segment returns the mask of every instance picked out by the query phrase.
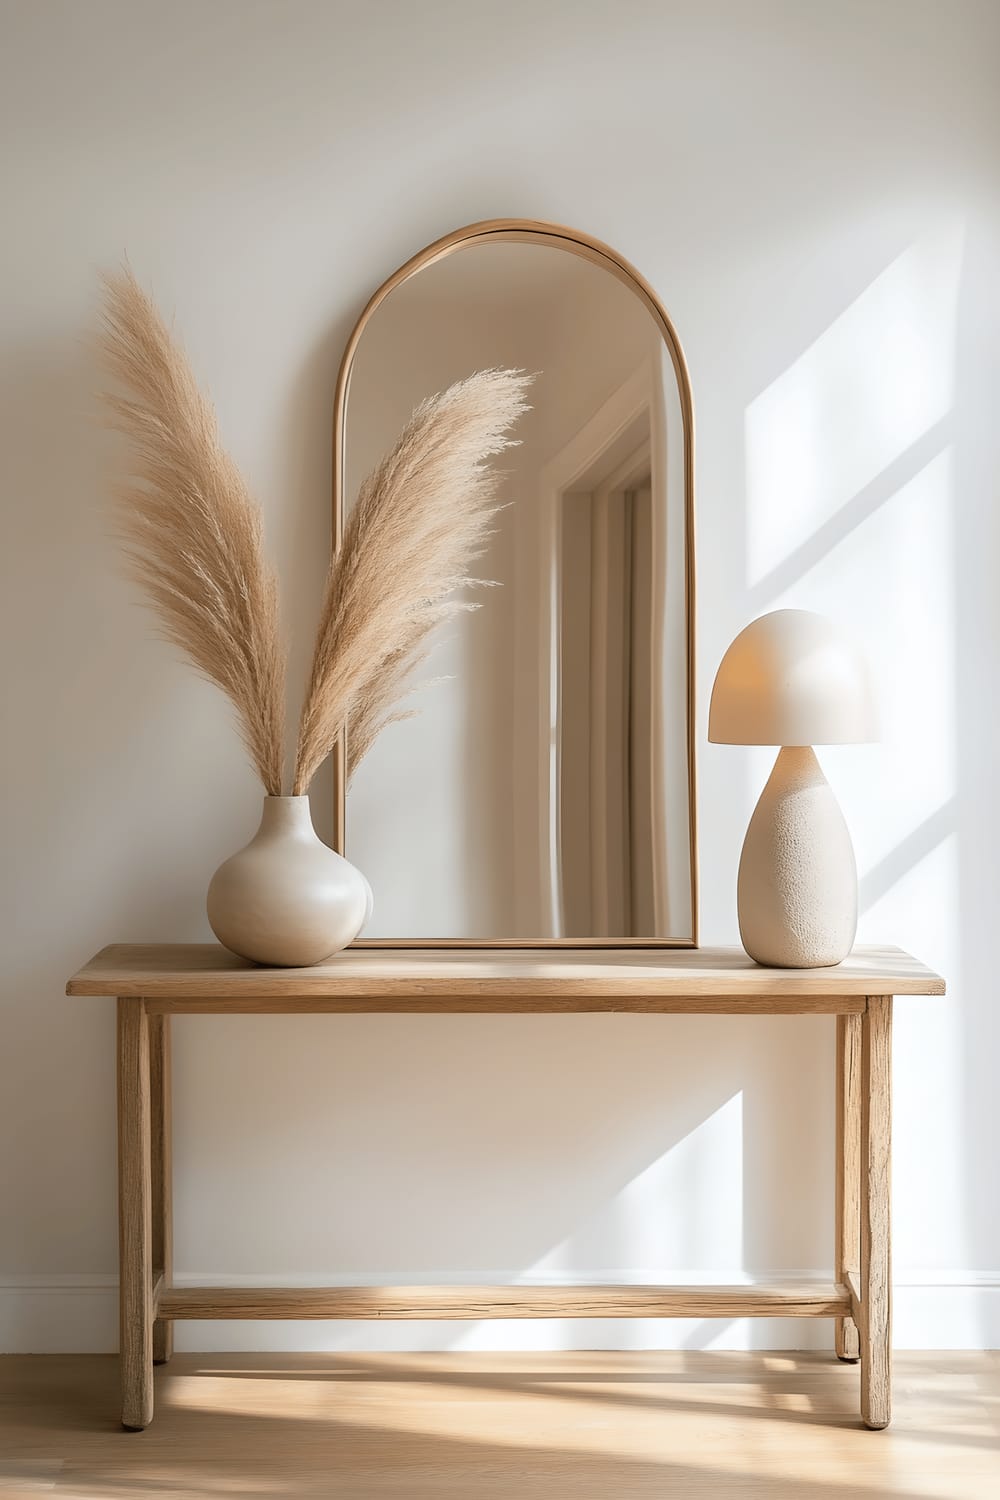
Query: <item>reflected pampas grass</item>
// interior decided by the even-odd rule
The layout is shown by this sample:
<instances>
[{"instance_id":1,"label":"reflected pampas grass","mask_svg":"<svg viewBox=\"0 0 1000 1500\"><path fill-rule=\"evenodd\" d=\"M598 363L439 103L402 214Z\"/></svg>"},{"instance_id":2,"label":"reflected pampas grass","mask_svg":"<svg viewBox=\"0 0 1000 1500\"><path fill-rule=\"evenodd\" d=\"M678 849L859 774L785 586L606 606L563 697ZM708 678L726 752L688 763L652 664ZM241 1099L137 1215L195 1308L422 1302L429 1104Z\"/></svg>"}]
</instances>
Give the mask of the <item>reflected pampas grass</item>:
<instances>
[{"instance_id":1,"label":"reflected pampas grass","mask_svg":"<svg viewBox=\"0 0 1000 1500\"><path fill-rule=\"evenodd\" d=\"M423 402L414 412L395 445L363 484L346 524L343 543L331 562L308 690L301 717L293 789L303 793L343 729L348 731L349 769L353 769L386 724L406 713L397 707L412 669L426 655L431 632L454 612L471 606L453 596L478 581L469 576L470 565L483 551L496 512L499 477L488 462L513 444L509 431L526 408L525 394L532 377L520 370L483 370Z\"/></svg>"}]
</instances>

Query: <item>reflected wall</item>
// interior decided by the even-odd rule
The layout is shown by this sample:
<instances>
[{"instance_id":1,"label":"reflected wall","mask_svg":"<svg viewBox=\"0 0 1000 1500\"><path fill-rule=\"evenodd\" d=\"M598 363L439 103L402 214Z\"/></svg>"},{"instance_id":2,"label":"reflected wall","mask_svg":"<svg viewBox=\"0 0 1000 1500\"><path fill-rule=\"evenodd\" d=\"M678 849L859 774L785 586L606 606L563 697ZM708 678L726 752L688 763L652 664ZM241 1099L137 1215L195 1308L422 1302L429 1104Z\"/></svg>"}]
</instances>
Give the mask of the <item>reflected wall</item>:
<instances>
[{"instance_id":1,"label":"reflected wall","mask_svg":"<svg viewBox=\"0 0 1000 1500\"><path fill-rule=\"evenodd\" d=\"M344 485L347 506L420 400L485 367L512 366L534 374L529 410L502 462L501 512L477 574L494 585L469 595L477 607L446 625L412 684L415 716L389 727L351 779L346 802L345 849L379 893L366 937L503 941L679 940L693 938L683 442L675 375L659 327L636 293L607 270L551 244L476 243L421 270L393 290L368 321L354 357L345 428Z\"/></svg>"}]
</instances>

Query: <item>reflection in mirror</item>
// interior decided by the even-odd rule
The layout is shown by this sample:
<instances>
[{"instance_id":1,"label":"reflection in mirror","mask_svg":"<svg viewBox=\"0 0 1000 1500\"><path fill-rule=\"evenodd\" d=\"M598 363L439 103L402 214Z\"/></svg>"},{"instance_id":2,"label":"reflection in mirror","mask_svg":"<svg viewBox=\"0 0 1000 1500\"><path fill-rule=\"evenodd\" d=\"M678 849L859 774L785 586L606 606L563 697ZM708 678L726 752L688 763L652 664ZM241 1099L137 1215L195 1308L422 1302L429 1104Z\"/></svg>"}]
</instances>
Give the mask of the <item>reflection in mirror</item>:
<instances>
[{"instance_id":1,"label":"reflection in mirror","mask_svg":"<svg viewBox=\"0 0 1000 1500\"><path fill-rule=\"evenodd\" d=\"M365 939L685 943L695 939L690 759L688 534L681 397L660 324L633 286L560 242L473 241L400 282L369 317L355 352L344 431L344 495L348 509L361 480L390 446L417 402L480 369L504 365L537 373L515 448L503 456L502 513L477 573L499 586L475 591L476 609L450 622L415 681L414 716L389 727L353 776L346 798L345 850L375 888L375 912Z\"/></svg>"}]
</instances>

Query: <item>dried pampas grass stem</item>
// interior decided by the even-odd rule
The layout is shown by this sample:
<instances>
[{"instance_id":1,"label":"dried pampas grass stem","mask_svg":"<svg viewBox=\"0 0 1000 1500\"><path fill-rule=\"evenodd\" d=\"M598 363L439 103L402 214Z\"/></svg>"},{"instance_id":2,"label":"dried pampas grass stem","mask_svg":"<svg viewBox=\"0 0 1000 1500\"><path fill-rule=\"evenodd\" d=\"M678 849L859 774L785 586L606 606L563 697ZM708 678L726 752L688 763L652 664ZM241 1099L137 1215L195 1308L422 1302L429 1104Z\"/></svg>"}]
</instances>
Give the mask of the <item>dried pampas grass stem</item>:
<instances>
[{"instance_id":1,"label":"dried pampas grass stem","mask_svg":"<svg viewBox=\"0 0 1000 1500\"><path fill-rule=\"evenodd\" d=\"M123 392L104 398L133 452L131 474L120 490L119 528L132 571L154 606L165 634L233 703L247 750L269 796L283 792L285 661L280 636L276 581L264 557L261 516L232 460L221 446L214 412L152 303L127 270L107 279L103 354ZM487 462L511 445L510 429L523 411L531 377L517 370L491 369L472 376L419 405L389 453L364 483L348 520L342 545L331 562L309 684L300 722L293 791L303 795L341 732L347 728L351 772L387 723L409 715L403 706L412 669L427 655L432 631L472 603L454 596L479 581L469 576L470 563L483 551L496 510L498 477Z\"/></svg>"},{"instance_id":2,"label":"dried pampas grass stem","mask_svg":"<svg viewBox=\"0 0 1000 1500\"><path fill-rule=\"evenodd\" d=\"M468 576L470 564L483 551L496 510L498 477L486 462L511 446L510 429L526 408L525 393L532 377L518 370L493 369L480 372L419 405L393 448L363 484L346 524L343 543L331 563L308 690L301 718L293 790L303 794L342 730L348 728L349 768L353 769L386 723L404 715L398 708L410 669L426 655L431 630L459 609L471 607L451 596L475 581Z\"/></svg>"},{"instance_id":3,"label":"dried pampas grass stem","mask_svg":"<svg viewBox=\"0 0 1000 1500\"><path fill-rule=\"evenodd\" d=\"M130 441L135 458L133 473L120 494L120 528L133 573L151 599L165 633L233 703L248 753L269 796L281 794L284 727L284 653L281 647L276 582L264 558L260 514L232 460L221 447L214 411L200 392L183 352L177 347L149 299L128 271L106 279L106 323L103 345L109 366L128 394L106 396L117 426Z\"/></svg>"}]
</instances>

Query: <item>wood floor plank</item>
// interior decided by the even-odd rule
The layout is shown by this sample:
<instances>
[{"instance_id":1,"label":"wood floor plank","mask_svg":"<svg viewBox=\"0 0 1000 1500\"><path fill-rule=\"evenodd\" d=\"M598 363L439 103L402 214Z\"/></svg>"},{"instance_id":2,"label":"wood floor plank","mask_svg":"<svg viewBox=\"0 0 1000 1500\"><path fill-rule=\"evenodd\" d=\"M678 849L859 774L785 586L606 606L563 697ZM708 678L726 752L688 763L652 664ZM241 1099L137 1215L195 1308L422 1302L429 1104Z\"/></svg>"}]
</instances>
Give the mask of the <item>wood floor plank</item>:
<instances>
[{"instance_id":1,"label":"wood floor plank","mask_svg":"<svg viewBox=\"0 0 1000 1500\"><path fill-rule=\"evenodd\" d=\"M320 1355L179 1354L156 1372L156 1418L144 1434L122 1433L117 1421L117 1360L109 1356L8 1356L0 1359L0 1497L45 1493L63 1500L216 1499L219 1495L365 1500L674 1500L989 1500L1000 1494L1000 1356L987 1354L896 1354L897 1400L893 1427L872 1435L858 1421L858 1370L826 1354L573 1352L556 1354Z\"/></svg>"}]
</instances>

